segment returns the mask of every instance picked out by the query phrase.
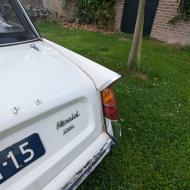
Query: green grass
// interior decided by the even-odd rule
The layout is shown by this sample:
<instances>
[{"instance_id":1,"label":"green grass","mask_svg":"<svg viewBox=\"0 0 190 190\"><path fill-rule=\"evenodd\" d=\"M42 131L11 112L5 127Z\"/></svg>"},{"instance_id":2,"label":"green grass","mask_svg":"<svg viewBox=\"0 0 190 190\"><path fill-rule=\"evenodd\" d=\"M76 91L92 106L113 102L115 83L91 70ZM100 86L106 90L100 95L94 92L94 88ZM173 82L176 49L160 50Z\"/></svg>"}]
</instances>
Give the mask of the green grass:
<instances>
[{"instance_id":1,"label":"green grass","mask_svg":"<svg viewBox=\"0 0 190 190\"><path fill-rule=\"evenodd\" d=\"M119 111L123 128L123 134L122 141L100 165L92 175L83 183L79 189L84 190L114 190L163 189L165 190L190 189L190 48L185 48L173 47L153 40L145 39L143 40L142 71L148 76L148 80L142 80L137 77L124 75L122 79L116 83L115 88L118 101ZM131 44L131 38L125 34L106 34L76 30L63 29L59 24L42 23L38 27L43 36L53 41L85 56L119 73L124 74L126 69L126 64Z\"/></svg>"}]
</instances>

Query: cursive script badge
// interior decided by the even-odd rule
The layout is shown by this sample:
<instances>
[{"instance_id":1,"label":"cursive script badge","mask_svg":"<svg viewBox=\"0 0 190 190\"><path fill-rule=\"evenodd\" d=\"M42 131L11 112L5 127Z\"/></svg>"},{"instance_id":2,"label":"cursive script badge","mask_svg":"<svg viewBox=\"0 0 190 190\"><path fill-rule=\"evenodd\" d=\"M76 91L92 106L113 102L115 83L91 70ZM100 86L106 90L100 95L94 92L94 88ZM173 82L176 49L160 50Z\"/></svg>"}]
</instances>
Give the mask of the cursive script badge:
<instances>
[{"instance_id":1,"label":"cursive script badge","mask_svg":"<svg viewBox=\"0 0 190 190\"><path fill-rule=\"evenodd\" d=\"M79 111L74 112L76 113L72 113L70 117L64 120L62 120L58 121L56 125L56 129L58 130L62 128L68 124L72 121L79 117L80 117L80 115Z\"/></svg>"}]
</instances>

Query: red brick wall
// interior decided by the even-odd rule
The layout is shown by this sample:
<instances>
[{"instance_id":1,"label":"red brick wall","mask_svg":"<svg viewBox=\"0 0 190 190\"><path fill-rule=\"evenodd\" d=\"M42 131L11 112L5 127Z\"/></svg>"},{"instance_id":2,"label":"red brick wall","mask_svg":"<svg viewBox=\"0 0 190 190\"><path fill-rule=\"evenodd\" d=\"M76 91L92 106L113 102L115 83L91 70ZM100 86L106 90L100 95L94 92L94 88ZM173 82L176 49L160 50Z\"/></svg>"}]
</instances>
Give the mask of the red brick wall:
<instances>
[{"instance_id":1,"label":"red brick wall","mask_svg":"<svg viewBox=\"0 0 190 190\"><path fill-rule=\"evenodd\" d=\"M74 1L76 0L70 0L68 3L68 5L64 10L61 5L60 0L43 0L44 7L50 10L58 12L61 15L66 19L68 19L72 18L72 16L74 5ZM120 30L120 28L122 17L123 12L124 0L116 0L116 4L115 8L116 12L115 19L115 28L116 30Z\"/></svg>"},{"instance_id":2,"label":"red brick wall","mask_svg":"<svg viewBox=\"0 0 190 190\"><path fill-rule=\"evenodd\" d=\"M119 31L120 29L122 19L123 11L124 4L124 0L116 0L116 4L115 9L116 13L115 18L115 29Z\"/></svg>"},{"instance_id":3,"label":"red brick wall","mask_svg":"<svg viewBox=\"0 0 190 190\"><path fill-rule=\"evenodd\" d=\"M52 11L55 12L59 13L60 14L58 15L63 17L67 20L72 18L73 11L74 5L74 0L70 0L68 3L66 8L63 8L63 7L60 0L42 0L45 8L47 8L47 9Z\"/></svg>"},{"instance_id":4,"label":"red brick wall","mask_svg":"<svg viewBox=\"0 0 190 190\"><path fill-rule=\"evenodd\" d=\"M60 0L42 0L45 8L47 8L47 9L52 11L57 12L60 14L62 11L61 3Z\"/></svg>"},{"instance_id":5,"label":"red brick wall","mask_svg":"<svg viewBox=\"0 0 190 190\"><path fill-rule=\"evenodd\" d=\"M179 0L160 0L158 8L154 22L153 28L152 30L151 37L155 38L159 40L169 42L167 43L179 44L183 45L190 44L190 21L184 22L185 21L181 21L174 25L168 23L175 15L176 17L178 7L179 5Z\"/></svg>"},{"instance_id":6,"label":"red brick wall","mask_svg":"<svg viewBox=\"0 0 190 190\"><path fill-rule=\"evenodd\" d=\"M21 2L23 5L23 6L27 7L25 6L31 5L36 8L43 8L43 4L42 0L21 0Z\"/></svg>"},{"instance_id":7,"label":"red brick wall","mask_svg":"<svg viewBox=\"0 0 190 190\"><path fill-rule=\"evenodd\" d=\"M62 17L63 17L67 20L68 20L72 19L73 15L73 11L75 2L75 0L70 0L65 8L62 9Z\"/></svg>"}]
</instances>

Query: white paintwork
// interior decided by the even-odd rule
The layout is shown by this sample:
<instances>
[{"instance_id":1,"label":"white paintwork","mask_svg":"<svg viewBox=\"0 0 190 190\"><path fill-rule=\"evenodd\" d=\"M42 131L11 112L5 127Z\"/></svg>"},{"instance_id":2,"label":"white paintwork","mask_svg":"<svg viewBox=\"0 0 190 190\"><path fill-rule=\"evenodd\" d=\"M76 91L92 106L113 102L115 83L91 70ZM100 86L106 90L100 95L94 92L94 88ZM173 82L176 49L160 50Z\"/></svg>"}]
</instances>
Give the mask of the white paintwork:
<instances>
[{"instance_id":1,"label":"white paintwork","mask_svg":"<svg viewBox=\"0 0 190 190\"><path fill-rule=\"evenodd\" d=\"M84 151L102 132L104 123L102 119L101 104L97 90L120 76L98 65L91 62L88 63L86 59L74 53L77 65L72 56L72 52L58 46L55 49L52 43L45 41L39 41L34 43L28 43L20 45L10 46L0 48L0 84L1 88L0 103L0 151L16 142L21 140L34 133L39 133L46 150L46 154L42 157L18 173L0 186L0 190L11 190L19 187L19 190L37 190L42 188L57 176L60 172L64 173L64 169ZM82 115L71 123L77 127L64 136L62 135L62 131L56 131L56 121L67 119L70 115L78 111ZM17 115L13 114L12 108L17 106L19 110ZM42 104L36 106L35 101L37 98L41 100ZM108 135L106 138L101 140L102 144L107 141ZM32 49L33 45L39 48L39 51ZM90 155L86 155L86 159L90 159ZM97 146L94 146L94 154L96 151ZM72 175L73 170L68 176ZM93 68L96 75L93 74ZM83 68L79 69L80 65ZM83 59L85 60L83 65Z\"/></svg>"},{"instance_id":2,"label":"white paintwork","mask_svg":"<svg viewBox=\"0 0 190 190\"><path fill-rule=\"evenodd\" d=\"M85 165L92 157L94 155L99 151L100 151L103 146L110 140L109 136L104 132L102 132L91 145L75 159L71 164L66 167L64 171L63 171L57 176L41 190L48 190L59 189L59 188L64 186L73 176L73 174L76 174L79 170L85 166Z\"/></svg>"},{"instance_id":3,"label":"white paintwork","mask_svg":"<svg viewBox=\"0 0 190 190\"><path fill-rule=\"evenodd\" d=\"M64 55L86 73L94 82L97 88L97 89L102 90L108 86L121 77L120 75L90 60L74 52L56 44L47 40L45 40L45 42L56 49Z\"/></svg>"},{"instance_id":4,"label":"white paintwork","mask_svg":"<svg viewBox=\"0 0 190 190\"><path fill-rule=\"evenodd\" d=\"M5 182L0 186L0 190L39 190L58 189L70 180L85 164L89 160L111 139L103 130L105 125L102 115L100 95L100 91L109 85L121 76L97 64L92 61L47 40L39 41L11 46L0 47L0 143L0 151L25 138L34 133L38 133L46 150L46 154L42 157L25 168ZM67 119L76 111L80 112L80 116L65 126L60 130L55 129L58 121ZM76 127L65 135L61 133L70 125L75 125ZM13 112L14 107L18 109L18 113ZM37 99L41 104L36 104Z\"/></svg>"}]
</instances>

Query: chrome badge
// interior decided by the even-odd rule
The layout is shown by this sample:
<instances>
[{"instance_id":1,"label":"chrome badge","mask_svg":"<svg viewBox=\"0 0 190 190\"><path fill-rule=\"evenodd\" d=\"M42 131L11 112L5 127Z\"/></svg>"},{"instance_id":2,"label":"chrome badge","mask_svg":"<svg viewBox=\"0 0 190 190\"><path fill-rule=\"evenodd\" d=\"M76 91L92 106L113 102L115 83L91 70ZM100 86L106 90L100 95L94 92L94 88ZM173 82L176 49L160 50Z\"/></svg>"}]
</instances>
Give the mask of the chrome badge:
<instances>
[{"instance_id":1,"label":"chrome badge","mask_svg":"<svg viewBox=\"0 0 190 190\"><path fill-rule=\"evenodd\" d=\"M79 117L80 117L80 115L79 111L76 111L76 113L72 113L70 117L64 120L62 120L58 121L56 125L56 129L58 130L62 128L68 124L72 121Z\"/></svg>"},{"instance_id":2,"label":"chrome badge","mask_svg":"<svg viewBox=\"0 0 190 190\"><path fill-rule=\"evenodd\" d=\"M19 107L13 107L12 109L12 113L16 115L17 115L19 111Z\"/></svg>"}]
</instances>

